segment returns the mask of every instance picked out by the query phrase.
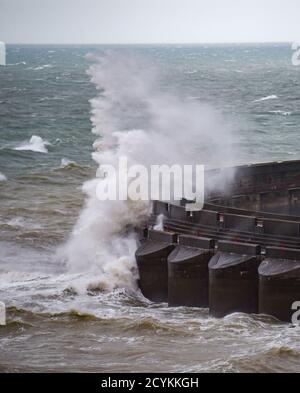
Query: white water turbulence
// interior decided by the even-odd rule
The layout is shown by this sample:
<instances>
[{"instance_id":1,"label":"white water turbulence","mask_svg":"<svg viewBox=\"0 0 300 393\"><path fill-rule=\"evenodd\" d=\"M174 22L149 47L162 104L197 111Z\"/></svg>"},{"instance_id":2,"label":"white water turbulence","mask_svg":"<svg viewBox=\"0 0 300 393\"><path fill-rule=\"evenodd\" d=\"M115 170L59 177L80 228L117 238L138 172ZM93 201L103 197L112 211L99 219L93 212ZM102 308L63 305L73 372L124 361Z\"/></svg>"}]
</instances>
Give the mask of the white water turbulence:
<instances>
[{"instance_id":1,"label":"white water turbulence","mask_svg":"<svg viewBox=\"0 0 300 393\"><path fill-rule=\"evenodd\" d=\"M162 90L159 71L145 60L125 50L120 52L111 51L105 52L97 58L90 56L94 63L88 72L99 93L97 97L91 100L93 132L96 136L92 157L99 167L98 177L83 184L83 190L86 195L86 203L69 240L62 251L71 273L89 273L94 279L83 285L91 289L110 290L117 288L136 289L136 278L135 253L138 244L133 229L139 226L150 213L150 203L143 201L100 201L96 195L97 185L102 182L101 167L106 164L111 164L118 168L119 157L127 157L129 165L142 164L148 168L153 164L206 164L211 158L218 165L227 163L232 156L230 131L222 117L210 106L197 101L185 100ZM108 180L114 182L114 178Z\"/></svg>"},{"instance_id":2,"label":"white water turbulence","mask_svg":"<svg viewBox=\"0 0 300 393\"><path fill-rule=\"evenodd\" d=\"M41 153L48 153L48 151L47 146L51 144L47 141L45 141L39 136L33 135L30 139L30 140L25 142L18 146L14 148L14 150L19 151L31 151Z\"/></svg>"}]
</instances>

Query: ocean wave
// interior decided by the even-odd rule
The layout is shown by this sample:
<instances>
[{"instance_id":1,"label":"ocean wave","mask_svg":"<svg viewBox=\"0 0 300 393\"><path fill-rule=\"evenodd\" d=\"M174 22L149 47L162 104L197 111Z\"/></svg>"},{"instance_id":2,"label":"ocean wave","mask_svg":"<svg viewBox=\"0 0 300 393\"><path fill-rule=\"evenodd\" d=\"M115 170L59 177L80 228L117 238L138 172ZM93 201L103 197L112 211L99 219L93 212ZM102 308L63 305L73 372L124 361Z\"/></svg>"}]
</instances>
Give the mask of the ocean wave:
<instances>
[{"instance_id":1,"label":"ocean wave","mask_svg":"<svg viewBox=\"0 0 300 393\"><path fill-rule=\"evenodd\" d=\"M31 67L27 68L27 70L31 70L36 71L45 69L49 68L53 68L53 65L49 64L45 64L45 65L35 67Z\"/></svg>"},{"instance_id":2,"label":"ocean wave","mask_svg":"<svg viewBox=\"0 0 300 393\"><path fill-rule=\"evenodd\" d=\"M7 181L7 177L3 174L0 172L0 182L2 182Z\"/></svg>"},{"instance_id":3,"label":"ocean wave","mask_svg":"<svg viewBox=\"0 0 300 393\"><path fill-rule=\"evenodd\" d=\"M7 322L6 320L6 324L3 328L6 330L17 330L21 329L34 327L34 325L23 321L21 320L8 320Z\"/></svg>"},{"instance_id":4,"label":"ocean wave","mask_svg":"<svg viewBox=\"0 0 300 393\"><path fill-rule=\"evenodd\" d=\"M26 62L24 61L16 63L14 63L6 64L9 66L13 66L26 65Z\"/></svg>"},{"instance_id":5,"label":"ocean wave","mask_svg":"<svg viewBox=\"0 0 300 393\"><path fill-rule=\"evenodd\" d=\"M271 95L269 96L263 97L259 99L252 101L255 102L261 102L269 100L273 100L278 99L278 96L276 95Z\"/></svg>"},{"instance_id":6,"label":"ocean wave","mask_svg":"<svg viewBox=\"0 0 300 393\"><path fill-rule=\"evenodd\" d=\"M37 283L41 280L44 280L48 278L48 276L33 272L17 271L0 271L0 281L2 289L4 288L8 289L10 287L16 287L16 284L20 284L24 285L29 282L31 286L33 282ZM12 250L11 253L13 252Z\"/></svg>"},{"instance_id":7,"label":"ocean wave","mask_svg":"<svg viewBox=\"0 0 300 393\"><path fill-rule=\"evenodd\" d=\"M197 70L187 70L189 71L185 71L184 74L190 75L195 74L199 71Z\"/></svg>"},{"instance_id":8,"label":"ocean wave","mask_svg":"<svg viewBox=\"0 0 300 393\"><path fill-rule=\"evenodd\" d=\"M28 317L32 319L39 317L51 318L56 317L67 318L86 319L93 320L97 320L101 321L103 319L98 317L92 313L87 311L80 311L75 309L71 309L67 311L57 312L51 312L34 310L28 310L30 309L15 306L11 306L6 309L8 316L11 315L22 319L28 319Z\"/></svg>"},{"instance_id":9,"label":"ocean wave","mask_svg":"<svg viewBox=\"0 0 300 393\"><path fill-rule=\"evenodd\" d=\"M19 151L30 151L42 153L48 153L48 150L46 146L50 145L50 143L48 141L44 140L39 136L33 135L30 139L29 141L25 142L19 146L14 148L14 150Z\"/></svg>"},{"instance_id":10,"label":"ocean wave","mask_svg":"<svg viewBox=\"0 0 300 393\"><path fill-rule=\"evenodd\" d=\"M276 110L272 110L274 111L269 111L268 113L276 115L288 116L292 115L293 112L288 111Z\"/></svg>"},{"instance_id":11,"label":"ocean wave","mask_svg":"<svg viewBox=\"0 0 300 393\"><path fill-rule=\"evenodd\" d=\"M53 318L70 319L85 320L96 321L109 324L111 323L120 321L122 324L126 321L130 322L130 318L120 317L113 317L109 315L105 316L98 316L91 310L83 309L85 310L79 310L78 308L74 307L65 310L59 311L48 310L35 308L34 310L28 309L27 307L11 306L6 309L8 316L17 317L22 320L30 318L32 320L35 318L43 317L48 319Z\"/></svg>"},{"instance_id":12,"label":"ocean wave","mask_svg":"<svg viewBox=\"0 0 300 393\"><path fill-rule=\"evenodd\" d=\"M65 158L62 158L60 166L61 169L68 169L78 167L80 167L76 162Z\"/></svg>"},{"instance_id":13,"label":"ocean wave","mask_svg":"<svg viewBox=\"0 0 300 393\"><path fill-rule=\"evenodd\" d=\"M34 311L21 307L10 307L6 309L8 317L13 321L25 321L29 320L32 322L36 319L42 318L51 319L55 318L58 321L82 321L97 322L103 326L107 326L113 328L121 328L122 331L127 332L135 332L146 335L157 334L177 336L192 336L193 332L187 328L184 324L175 324L171 322L159 319L149 315L144 315L138 319L134 316L127 316L107 313L107 315L99 314L95 311L87 309L80 309L75 307L59 312L48 311L35 309Z\"/></svg>"},{"instance_id":14,"label":"ocean wave","mask_svg":"<svg viewBox=\"0 0 300 393\"><path fill-rule=\"evenodd\" d=\"M274 371L283 373L285 372L289 372L290 369L294 369L298 366L300 357L300 353L298 349L285 344L277 344L272 343L266 346L270 348L264 348L262 352L258 351L253 354L247 354L240 356L236 356L229 360L232 368L235 372L268 373L274 372Z\"/></svg>"},{"instance_id":15,"label":"ocean wave","mask_svg":"<svg viewBox=\"0 0 300 393\"><path fill-rule=\"evenodd\" d=\"M189 100L201 100L202 97L198 96L190 96L186 98Z\"/></svg>"},{"instance_id":16,"label":"ocean wave","mask_svg":"<svg viewBox=\"0 0 300 393\"><path fill-rule=\"evenodd\" d=\"M38 101L40 102L49 101L53 101L66 100L64 99L66 98L57 96L51 97L45 96L47 97L43 97Z\"/></svg>"},{"instance_id":17,"label":"ocean wave","mask_svg":"<svg viewBox=\"0 0 300 393\"><path fill-rule=\"evenodd\" d=\"M0 219L0 225L4 225L9 227L22 228L26 228L27 230L42 229L42 227L40 224L32 222L23 218L24 217L15 217L6 221L1 221Z\"/></svg>"}]
</instances>

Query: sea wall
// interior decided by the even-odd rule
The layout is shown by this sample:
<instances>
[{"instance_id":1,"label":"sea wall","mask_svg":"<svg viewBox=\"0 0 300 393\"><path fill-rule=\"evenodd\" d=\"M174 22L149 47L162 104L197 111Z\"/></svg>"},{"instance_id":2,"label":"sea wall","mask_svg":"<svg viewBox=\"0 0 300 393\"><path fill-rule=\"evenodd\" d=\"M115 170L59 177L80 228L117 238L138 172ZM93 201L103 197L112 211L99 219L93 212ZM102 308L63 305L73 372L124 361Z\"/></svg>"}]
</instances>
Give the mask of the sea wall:
<instances>
[{"instance_id":1,"label":"sea wall","mask_svg":"<svg viewBox=\"0 0 300 393\"><path fill-rule=\"evenodd\" d=\"M271 315L283 321L291 322L294 302L300 301L300 161L290 161L244 166L206 172L206 186L205 204L203 210L196 212L186 212L184 200L177 204L154 200L152 215L147 224L148 229L153 227L159 214L164 216L162 232L142 230L141 246L137 251L136 256L140 277L140 287L143 294L151 300L165 301L171 306L209 307L211 315L221 317L233 312L259 313ZM227 179L222 191L211 186L221 179Z\"/></svg>"},{"instance_id":2,"label":"sea wall","mask_svg":"<svg viewBox=\"0 0 300 393\"><path fill-rule=\"evenodd\" d=\"M183 235L167 232L151 230L136 252L137 263L139 271L139 283L141 291L145 297L154 302L166 302L171 308L179 306L209 308L211 316L222 317L234 312L259 313L270 315L287 322L291 322L293 312L293 304L300 299L300 250L287 249L272 247L268 247L264 253L259 245L226 241L219 241L215 243L214 239Z\"/></svg>"}]
</instances>

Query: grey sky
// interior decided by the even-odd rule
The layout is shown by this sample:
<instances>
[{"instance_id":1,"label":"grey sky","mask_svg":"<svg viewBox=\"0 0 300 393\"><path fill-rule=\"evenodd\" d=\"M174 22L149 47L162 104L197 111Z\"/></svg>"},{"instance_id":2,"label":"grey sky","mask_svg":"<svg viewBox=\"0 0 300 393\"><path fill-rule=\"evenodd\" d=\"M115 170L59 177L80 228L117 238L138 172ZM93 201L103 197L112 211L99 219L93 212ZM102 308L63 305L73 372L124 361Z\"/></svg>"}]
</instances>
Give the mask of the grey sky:
<instances>
[{"instance_id":1,"label":"grey sky","mask_svg":"<svg viewBox=\"0 0 300 393\"><path fill-rule=\"evenodd\" d=\"M294 41L300 40L300 0L0 0L0 40L10 43L162 43L239 42Z\"/></svg>"}]
</instances>

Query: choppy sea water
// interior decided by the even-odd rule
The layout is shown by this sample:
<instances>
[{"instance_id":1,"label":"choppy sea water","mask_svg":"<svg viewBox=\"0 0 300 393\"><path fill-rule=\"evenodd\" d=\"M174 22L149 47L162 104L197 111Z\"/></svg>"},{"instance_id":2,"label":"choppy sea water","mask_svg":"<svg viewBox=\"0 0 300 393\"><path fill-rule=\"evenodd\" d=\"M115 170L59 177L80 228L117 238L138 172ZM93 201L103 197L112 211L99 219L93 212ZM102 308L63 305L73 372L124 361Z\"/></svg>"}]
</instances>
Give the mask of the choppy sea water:
<instances>
[{"instance_id":1,"label":"choppy sea water","mask_svg":"<svg viewBox=\"0 0 300 393\"><path fill-rule=\"evenodd\" d=\"M153 305L140 295L129 275L132 269L131 261L126 258L110 261L109 252L101 253L101 236L110 236L103 226L119 229L119 219L113 209L109 210L110 223L93 201L89 205L82 191L82 185L94 178L97 166L91 157L96 136L107 130L122 131L144 129L145 133L131 132L122 146L136 156L156 157L153 150L139 152L141 136L152 134L154 128L175 141L173 148L183 155L192 151L200 162L205 161L205 151L218 161L226 161L230 149L230 160L238 163L296 159L300 159L300 68L291 64L292 49L287 45L265 45L108 47L44 46L8 46L7 66L0 69L0 298L7 305L7 326L0 328L0 371L48 371L137 372L174 371L205 372L300 372L300 348L299 329L263 316L232 315L220 320L211 318L206 310L181 308L169 309L164 305ZM106 72L99 75L97 68L87 75L86 71L96 60L89 53L107 59ZM85 241L68 243L74 228ZM110 101L89 102L96 96L105 96L107 89ZM69 260L67 263L61 252L67 242ZM156 69L150 76L142 68ZM168 154L157 146L157 151L164 156ZM96 271L85 265L97 264ZM216 121L211 107L218 112ZM137 57L143 61L127 61ZM156 100L146 98L153 93ZM78 226L77 218L84 213ZM130 248L132 243L127 241L125 247Z\"/></svg>"}]
</instances>

